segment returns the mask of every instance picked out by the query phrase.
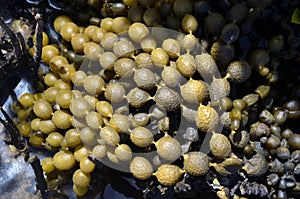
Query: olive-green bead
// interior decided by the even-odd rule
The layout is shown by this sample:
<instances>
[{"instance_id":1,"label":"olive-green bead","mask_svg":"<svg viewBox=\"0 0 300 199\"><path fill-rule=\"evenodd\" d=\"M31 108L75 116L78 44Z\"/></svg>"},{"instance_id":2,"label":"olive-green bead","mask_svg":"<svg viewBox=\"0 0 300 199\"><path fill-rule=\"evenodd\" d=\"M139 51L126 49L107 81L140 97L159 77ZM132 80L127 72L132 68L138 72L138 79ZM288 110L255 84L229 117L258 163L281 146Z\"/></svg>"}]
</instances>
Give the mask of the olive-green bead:
<instances>
[{"instance_id":1,"label":"olive-green bead","mask_svg":"<svg viewBox=\"0 0 300 199\"><path fill-rule=\"evenodd\" d=\"M39 118L34 118L31 122L30 126L31 124L31 129L34 131L39 131L40 129L40 127L39 127L41 119Z\"/></svg>"},{"instance_id":2,"label":"olive-green bead","mask_svg":"<svg viewBox=\"0 0 300 199\"><path fill-rule=\"evenodd\" d=\"M85 45L89 42L89 38L86 34L78 33L74 35L73 35L71 39L71 43L73 50L77 53L82 53Z\"/></svg>"},{"instance_id":3,"label":"olive-green bead","mask_svg":"<svg viewBox=\"0 0 300 199\"><path fill-rule=\"evenodd\" d=\"M217 35L221 30L225 24L226 21L225 20L223 16L219 13L217 13L211 12L205 19L205 27L208 32L209 33L213 35Z\"/></svg>"},{"instance_id":4,"label":"olive-green bead","mask_svg":"<svg viewBox=\"0 0 300 199\"><path fill-rule=\"evenodd\" d=\"M189 152L183 156L184 158L184 168L186 172L194 176L198 176L205 175L209 170L209 160L208 156L204 153L200 152Z\"/></svg>"},{"instance_id":5,"label":"olive-green bead","mask_svg":"<svg viewBox=\"0 0 300 199\"><path fill-rule=\"evenodd\" d=\"M109 17L107 17L101 20L101 22L100 27L105 29L107 31L112 32L112 27L113 19Z\"/></svg>"},{"instance_id":6,"label":"olive-green bead","mask_svg":"<svg viewBox=\"0 0 300 199\"><path fill-rule=\"evenodd\" d=\"M235 83L241 83L246 81L251 75L251 66L245 61L235 61L229 64L231 65L228 66L226 71L229 76L230 80L234 82Z\"/></svg>"},{"instance_id":7,"label":"olive-green bead","mask_svg":"<svg viewBox=\"0 0 300 199\"><path fill-rule=\"evenodd\" d=\"M155 94L154 99L154 100L158 106L166 110L167 111L173 111L179 108L181 101L180 97L178 93L171 89L166 86L162 86L164 87L159 88Z\"/></svg>"},{"instance_id":8,"label":"olive-green bead","mask_svg":"<svg viewBox=\"0 0 300 199\"><path fill-rule=\"evenodd\" d=\"M96 107L95 107L98 113L104 117L111 117L113 113L113 108L111 104L112 103L110 103L106 101L100 101L96 103Z\"/></svg>"},{"instance_id":9,"label":"olive-green bead","mask_svg":"<svg viewBox=\"0 0 300 199\"><path fill-rule=\"evenodd\" d=\"M144 12L143 17L143 19L145 23L148 27L151 27L157 25L161 22L161 16L157 8L149 8Z\"/></svg>"},{"instance_id":10,"label":"olive-green bead","mask_svg":"<svg viewBox=\"0 0 300 199\"><path fill-rule=\"evenodd\" d=\"M146 68L140 68L136 70L134 76L134 80L138 87L139 87L146 90L150 90L154 88L157 84L157 78L155 74L150 70Z\"/></svg>"},{"instance_id":11,"label":"olive-green bead","mask_svg":"<svg viewBox=\"0 0 300 199\"><path fill-rule=\"evenodd\" d=\"M128 31L129 27L130 27L131 23L129 19L125 17L117 17L113 19L112 24L112 30L116 33L118 34L123 32Z\"/></svg>"},{"instance_id":12,"label":"olive-green bead","mask_svg":"<svg viewBox=\"0 0 300 199\"><path fill-rule=\"evenodd\" d=\"M91 179L91 175L89 173L85 173L80 169L79 169L75 171L72 178L74 184L78 186L79 187L87 187L90 183Z\"/></svg>"},{"instance_id":13,"label":"olive-green bead","mask_svg":"<svg viewBox=\"0 0 300 199\"><path fill-rule=\"evenodd\" d=\"M219 159L225 159L231 152L231 144L227 137L225 135L218 133L214 133L211 138L210 143L210 149L213 155Z\"/></svg>"},{"instance_id":14,"label":"olive-green bead","mask_svg":"<svg viewBox=\"0 0 300 199\"><path fill-rule=\"evenodd\" d=\"M138 5L135 6L131 7L130 7L128 11L128 15L127 16L129 20L130 18L130 21L135 22L142 22L143 20L143 15L144 11L142 7Z\"/></svg>"},{"instance_id":15,"label":"olive-green bead","mask_svg":"<svg viewBox=\"0 0 300 199\"><path fill-rule=\"evenodd\" d=\"M231 110L233 106L233 102L232 101L229 97L224 97L226 98L222 98L221 101L221 107L226 111L227 111Z\"/></svg>"},{"instance_id":16,"label":"olive-green bead","mask_svg":"<svg viewBox=\"0 0 300 199\"><path fill-rule=\"evenodd\" d=\"M42 147L44 144L45 140L43 135L41 134L43 133L32 133L31 135L30 133L29 142L30 144L35 147Z\"/></svg>"},{"instance_id":17,"label":"olive-green bead","mask_svg":"<svg viewBox=\"0 0 300 199\"><path fill-rule=\"evenodd\" d=\"M195 121L197 126L201 131L206 132L210 132L214 130L217 126L219 122L219 117L217 111L213 108L208 106L202 105L200 105L195 115Z\"/></svg>"},{"instance_id":18,"label":"olive-green bead","mask_svg":"<svg viewBox=\"0 0 300 199\"><path fill-rule=\"evenodd\" d=\"M107 145L112 146L116 146L118 145L120 141L120 137L117 131L113 128L109 126L106 126L101 129L100 134L101 138L104 140Z\"/></svg>"},{"instance_id":19,"label":"olive-green bead","mask_svg":"<svg viewBox=\"0 0 300 199\"><path fill-rule=\"evenodd\" d=\"M44 77L44 82L47 86L52 87L50 86L54 86L54 84L58 79L58 77L54 74L51 72L47 73Z\"/></svg>"},{"instance_id":20,"label":"olive-green bead","mask_svg":"<svg viewBox=\"0 0 300 199\"><path fill-rule=\"evenodd\" d=\"M77 25L75 23L71 22L66 22L61 28L61 29L60 33L63 39L69 42L70 42L72 38L75 34L79 33L79 29Z\"/></svg>"},{"instance_id":21,"label":"olive-green bead","mask_svg":"<svg viewBox=\"0 0 300 199\"><path fill-rule=\"evenodd\" d=\"M117 60L116 60L113 65L114 67L114 71L115 71L117 76L119 77L123 77L125 74L129 74L131 70L132 71L137 65L137 63L133 60L129 58L121 58Z\"/></svg>"},{"instance_id":22,"label":"olive-green bead","mask_svg":"<svg viewBox=\"0 0 300 199\"><path fill-rule=\"evenodd\" d=\"M137 5L139 1L137 0L125 0L123 1L125 5L131 7Z\"/></svg>"},{"instance_id":23,"label":"olive-green bead","mask_svg":"<svg viewBox=\"0 0 300 199\"><path fill-rule=\"evenodd\" d=\"M150 118L148 114L144 113L138 113L134 115L132 119L132 122L135 124L133 125L142 126L146 126L149 122Z\"/></svg>"},{"instance_id":24,"label":"olive-green bead","mask_svg":"<svg viewBox=\"0 0 300 199\"><path fill-rule=\"evenodd\" d=\"M93 148L92 153L92 155L96 158L100 159L105 157L107 153L107 149L105 145L97 145Z\"/></svg>"},{"instance_id":25,"label":"olive-green bead","mask_svg":"<svg viewBox=\"0 0 300 199\"><path fill-rule=\"evenodd\" d=\"M72 188L75 194L80 197L85 195L88 191L88 187L82 187L78 186L75 184L74 183Z\"/></svg>"},{"instance_id":26,"label":"olive-green bead","mask_svg":"<svg viewBox=\"0 0 300 199\"><path fill-rule=\"evenodd\" d=\"M154 139L153 135L151 131L144 127L135 127L130 134L130 138L131 140L136 146L141 147L147 147L151 145L153 143Z\"/></svg>"},{"instance_id":27,"label":"olive-green bead","mask_svg":"<svg viewBox=\"0 0 300 199\"><path fill-rule=\"evenodd\" d=\"M135 48L133 44L129 41L125 40L122 40L118 41L118 42L114 44L113 51L115 55L119 58L131 57L133 55Z\"/></svg>"},{"instance_id":28,"label":"olive-green bead","mask_svg":"<svg viewBox=\"0 0 300 199\"><path fill-rule=\"evenodd\" d=\"M221 99L226 97L229 96L230 92L230 84L227 80L226 78L222 78L218 79L219 78L213 78L213 80L209 86L209 91L210 97L212 102L220 102Z\"/></svg>"},{"instance_id":29,"label":"olive-green bead","mask_svg":"<svg viewBox=\"0 0 300 199\"><path fill-rule=\"evenodd\" d=\"M92 35L92 39L91 37L92 41L93 41L98 44L100 44L101 41L103 37L107 31L103 28L99 27L101 28L97 28L93 31Z\"/></svg>"},{"instance_id":30,"label":"olive-green bead","mask_svg":"<svg viewBox=\"0 0 300 199\"><path fill-rule=\"evenodd\" d=\"M53 113L52 120L56 127L60 129L69 129L67 128L71 127L71 123L72 117L67 111L62 110L58 110Z\"/></svg>"},{"instance_id":31,"label":"olive-green bead","mask_svg":"<svg viewBox=\"0 0 300 199\"><path fill-rule=\"evenodd\" d=\"M93 61L97 61L95 60L99 59L100 55L104 52L100 45L94 42L88 42L86 43L85 44L83 50L84 55L89 59Z\"/></svg>"},{"instance_id":32,"label":"olive-green bead","mask_svg":"<svg viewBox=\"0 0 300 199\"><path fill-rule=\"evenodd\" d=\"M149 34L149 30L147 26L142 23L133 23L129 28L128 33L129 37L135 42L140 43L143 38Z\"/></svg>"},{"instance_id":33,"label":"olive-green bead","mask_svg":"<svg viewBox=\"0 0 300 199\"><path fill-rule=\"evenodd\" d=\"M268 149L275 149L280 146L280 138L276 136L273 135L271 136L267 139L266 146Z\"/></svg>"},{"instance_id":34,"label":"olive-green bead","mask_svg":"<svg viewBox=\"0 0 300 199\"><path fill-rule=\"evenodd\" d=\"M79 165L82 172L86 174L90 173L95 169L95 165L88 157L84 157L83 160L82 158Z\"/></svg>"},{"instance_id":35,"label":"olive-green bead","mask_svg":"<svg viewBox=\"0 0 300 199\"><path fill-rule=\"evenodd\" d=\"M123 86L120 83L116 82L110 82L110 83L106 85L106 88L104 94L105 98L113 104L114 103L118 103L122 101L124 99L125 95L125 90Z\"/></svg>"},{"instance_id":36,"label":"olive-green bead","mask_svg":"<svg viewBox=\"0 0 300 199\"><path fill-rule=\"evenodd\" d=\"M88 113L85 117L85 119L87 126L93 129L100 129L103 125L103 121L102 117L98 112L92 111Z\"/></svg>"},{"instance_id":37,"label":"olive-green bead","mask_svg":"<svg viewBox=\"0 0 300 199\"><path fill-rule=\"evenodd\" d=\"M194 33L198 28L198 24L197 20L194 16L190 14L186 14L183 18L181 24L181 26L185 33Z\"/></svg>"},{"instance_id":38,"label":"olive-green bead","mask_svg":"<svg viewBox=\"0 0 300 199\"><path fill-rule=\"evenodd\" d=\"M90 111L91 108L89 104L85 99L81 98L76 98L74 99L73 99L70 105L70 110L74 116L80 118L84 118L86 114Z\"/></svg>"},{"instance_id":39,"label":"olive-green bead","mask_svg":"<svg viewBox=\"0 0 300 199\"><path fill-rule=\"evenodd\" d=\"M216 61L218 63L218 67L222 68L222 69L227 67L234 58L235 54L235 49L233 45L227 44L221 41L217 41L215 42L214 42L211 48L210 52L212 56Z\"/></svg>"},{"instance_id":40,"label":"olive-green bead","mask_svg":"<svg viewBox=\"0 0 300 199\"><path fill-rule=\"evenodd\" d=\"M174 161L178 159L181 156L182 152L181 146L179 142L174 138L168 135L169 136L165 136L159 139L155 144L157 151L160 157L164 158L165 160Z\"/></svg>"},{"instance_id":41,"label":"olive-green bead","mask_svg":"<svg viewBox=\"0 0 300 199\"><path fill-rule=\"evenodd\" d=\"M84 80L84 88L89 94L94 95L102 94L104 92L105 88L105 83L103 79L99 76L95 75L89 75L91 76L87 76Z\"/></svg>"},{"instance_id":42,"label":"olive-green bead","mask_svg":"<svg viewBox=\"0 0 300 199\"><path fill-rule=\"evenodd\" d=\"M197 43L198 41L196 37L192 34L188 34L184 36L182 40L182 43L181 44L184 49L188 52L190 52L196 48L198 43Z\"/></svg>"},{"instance_id":43,"label":"olive-green bead","mask_svg":"<svg viewBox=\"0 0 300 199\"><path fill-rule=\"evenodd\" d=\"M68 109L70 105L73 97L73 94L71 90L61 89L62 90L58 90L56 96L55 95L55 100L56 104L57 104L62 108L66 109L67 107Z\"/></svg>"},{"instance_id":44,"label":"olive-green bead","mask_svg":"<svg viewBox=\"0 0 300 199\"><path fill-rule=\"evenodd\" d=\"M175 14L176 15L181 18L187 14L192 13L193 3L189 0L175 0L174 4L173 5L173 10Z\"/></svg>"},{"instance_id":45,"label":"olive-green bead","mask_svg":"<svg viewBox=\"0 0 300 199\"><path fill-rule=\"evenodd\" d=\"M76 162L72 152L65 150L64 151L60 151L55 154L53 158L53 163L56 168L60 170L69 170L74 167Z\"/></svg>"},{"instance_id":46,"label":"olive-green bead","mask_svg":"<svg viewBox=\"0 0 300 199\"><path fill-rule=\"evenodd\" d=\"M148 35L149 36L145 36L141 41L141 47L143 50L144 51L147 53L151 53L155 48L156 50L157 44L157 43L156 39L152 36Z\"/></svg>"},{"instance_id":47,"label":"olive-green bead","mask_svg":"<svg viewBox=\"0 0 300 199\"><path fill-rule=\"evenodd\" d=\"M241 110L237 108L233 108L230 113L230 119L233 120L235 119L240 120L242 119L242 115Z\"/></svg>"},{"instance_id":48,"label":"olive-green bead","mask_svg":"<svg viewBox=\"0 0 300 199\"><path fill-rule=\"evenodd\" d=\"M127 95L126 98L128 102L132 107L139 108L141 107L147 102L151 99L150 94L145 91L138 88L133 88L135 89L131 89Z\"/></svg>"},{"instance_id":49,"label":"olive-green bead","mask_svg":"<svg viewBox=\"0 0 300 199\"><path fill-rule=\"evenodd\" d=\"M36 101L33 107L33 110L36 116L42 119L49 119L51 117L53 110L51 104L47 101L43 99L40 99Z\"/></svg>"},{"instance_id":50,"label":"olive-green bead","mask_svg":"<svg viewBox=\"0 0 300 199\"><path fill-rule=\"evenodd\" d=\"M53 132L49 134L46 139L46 142L49 143L50 146L55 147L59 147L63 138L63 134L62 136L61 134L57 132Z\"/></svg>"},{"instance_id":51,"label":"olive-green bead","mask_svg":"<svg viewBox=\"0 0 300 199\"><path fill-rule=\"evenodd\" d=\"M60 90L71 90L72 88L72 86L70 82L65 82L64 80L60 79L59 79L54 83L54 87Z\"/></svg>"},{"instance_id":52,"label":"olive-green bead","mask_svg":"<svg viewBox=\"0 0 300 199\"><path fill-rule=\"evenodd\" d=\"M204 53L200 55L197 55L195 61L196 59L196 68L197 70L203 78L211 78L215 76L219 73L215 60L212 57L212 56L207 53Z\"/></svg>"},{"instance_id":53,"label":"olive-green bead","mask_svg":"<svg viewBox=\"0 0 300 199\"><path fill-rule=\"evenodd\" d=\"M86 157L91 154L90 153L90 152L86 147L82 145L79 145L75 148L74 153L74 157L77 162L80 162L82 158L83 159L85 157Z\"/></svg>"},{"instance_id":54,"label":"olive-green bead","mask_svg":"<svg viewBox=\"0 0 300 199\"><path fill-rule=\"evenodd\" d=\"M93 129L89 127L84 127L86 128L81 129L79 133L79 135L81 142L87 145L90 145L90 143L94 143L96 139L96 133Z\"/></svg>"},{"instance_id":55,"label":"olive-green bead","mask_svg":"<svg viewBox=\"0 0 300 199\"><path fill-rule=\"evenodd\" d=\"M106 50L112 50L114 46L115 43L118 42L119 38L118 37L115 33L110 32L106 32L108 33L105 33L101 39L101 43L102 47Z\"/></svg>"},{"instance_id":56,"label":"olive-green bead","mask_svg":"<svg viewBox=\"0 0 300 199\"><path fill-rule=\"evenodd\" d=\"M281 125L284 124L285 120L286 122L287 117L287 113L285 111L281 110L277 110L274 112L274 116L275 122L277 125Z\"/></svg>"},{"instance_id":57,"label":"olive-green bead","mask_svg":"<svg viewBox=\"0 0 300 199\"><path fill-rule=\"evenodd\" d=\"M257 101L258 103L259 95L257 94L253 94L251 93L247 95L242 98L247 104L248 107L254 105Z\"/></svg>"},{"instance_id":58,"label":"olive-green bead","mask_svg":"<svg viewBox=\"0 0 300 199\"><path fill-rule=\"evenodd\" d=\"M80 132L79 129L69 129L65 134L65 138L68 145L68 147L74 148L78 146L80 143L81 145L81 141L79 135Z\"/></svg>"},{"instance_id":59,"label":"olive-green bead","mask_svg":"<svg viewBox=\"0 0 300 199\"><path fill-rule=\"evenodd\" d=\"M269 94L270 90L270 86L268 85L261 85L255 90L255 94L256 93L261 97L259 98L263 99Z\"/></svg>"},{"instance_id":60,"label":"olive-green bead","mask_svg":"<svg viewBox=\"0 0 300 199\"><path fill-rule=\"evenodd\" d=\"M180 53L181 49L180 45L178 41L174 39L168 38L163 41L162 46L163 50L165 50L168 54L170 58L176 58L180 56Z\"/></svg>"},{"instance_id":61,"label":"olive-green bead","mask_svg":"<svg viewBox=\"0 0 300 199\"><path fill-rule=\"evenodd\" d=\"M55 167L53 163L53 159L49 157L44 158L41 162L41 165L43 170L46 174L51 172L54 171Z\"/></svg>"},{"instance_id":62,"label":"olive-green bead","mask_svg":"<svg viewBox=\"0 0 300 199\"><path fill-rule=\"evenodd\" d=\"M164 69L161 74L162 79L166 85L170 87L174 87L179 85L183 78L183 77L179 71L175 68L171 66L165 66Z\"/></svg>"},{"instance_id":63,"label":"olive-green bead","mask_svg":"<svg viewBox=\"0 0 300 199\"><path fill-rule=\"evenodd\" d=\"M152 50L151 54L151 58L153 62L153 64L159 67L161 67L166 66L169 62L169 56L166 51L161 48L156 48Z\"/></svg>"},{"instance_id":64,"label":"olive-green bead","mask_svg":"<svg viewBox=\"0 0 300 199\"><path fill-rule=\"evenodd\" d=\"M176 165L164 164L163 166L162 164L154 174L157 178L158 182L163 185L168 186L175 185L179 180L181 176L184 172L181 168Z\"/></svg>"},{"instance_id":65,"label":"olive-green bead","mask_svg":"<svg viewBox=\"0 0 300 199\"><path fill-rule=\"evenodd\" d=\"M153 173L153 168L151 164L148 160L143 157L135 157L130 163L130 172L137 178L141 180L145 180L151 177Z\"/></svg>"},{"instance_id":66,"label":"olive-green bead","mask_svg":"<svg viewBox=\"0 0 300 199\"><path fill-rule=\"evenodd\" d=\"M276 52L282 50L284 46L284 37L281 35L276 35L278 36L271 37L268 41L268 48L270 52Z\"/></svg>"},{"instance_id":67,"label":"olive-green bead","mask_svg":"<svg viewBox=\"0 0 300 199\"><path fill-rule=\"evenodd\" d=\"M194 103L198 104L203 102L208 95L208 85L204 82L200 80L196 80L190 79L188 82L180 87L180 92L182 97L186 102L190 103Z\"/></svg>"},{"instance_id":68,"label":"olive-green bead","mask_svg":"<svg viewBox=\"0 0 300 199\"><path fill-rule=\"evenodd\" d=\"M21 121L21 123L17 125L17 127L22 136L27 137L29 137L32 132L31 124L28 122L23 121L22 123Z\"/></svg>"},{"instance_id":69,"label":"olive-green bead","mask_svg":"<svg viewBox=\"0 0 300 199\"><path fill-rule=\"evenodd\" d=\"M196 62L194 56L188 53L187 54L181 55L176 61L176 65L177 69L183 76L188 77L192 77L196 71Z\"/></svg>"},{"instance_id":70,"label":"olive-green bead","mask_svg":"<svg viewBox=\"0 0 300 199\"><path fill-rule=\"evenodd\" d=\"M247 17L248 13L248 9L245 3L243 2L241 3L237 3L231 7L230 11L229 12L229 17L232 22L240 23Z\"/></svg>"},{"instance_id":71,"label":"olive-green bead","mask_svg":"<svg viewBox=\"0 0 300 199\"><path fill-rule=\"evenodd\" d=\"M128 117L124 115L116 113L114 114L113 114L108 124L113 128L119 133L124 133L128 132L128 131L130 127L130 121Z\"/></svg>"},{"instance_id":72,"label":"olive-green bead","mask_svg":"<svg viewBox=\"0 0 300 199\"><path fill-rule=\"evenodd\" d=\"M57 18L55 18L54 22L54 26L55 32L56 30L59 34L60 33L62 26L67 22L71 22L72 20L69 16L63 15L58 16Z\"/></svg>"},{"instance_id":73,"label":"olive-green bead","mask_svg":"<svg viewBox=\"0 0 300 199\"><path fill-rule=\"evenodd\" d=\"M18 100L21 104L22 106L27 107L33 106L35 101L33 94L29 93L25 93L21 95Z\"/></svg>"},{"instance_id":74,"label":"olive-green bead","mask_svg":"<svg viewBox=\"0 0 300 199\"><path fill-rule=\"evenodd\" d=\"M241 110L242 111L246 109L247 108L247 104L244 100L240 99L235 99L233 102L233 107Z\"/></svg>"},{"instance_id":75,"label":"olive-green bead","mask_svg":"<svg viewBox=\"0 0 300 199\"><path fill-rule=\"evenodd\" d=\"M119 160L124 161L130 161L132 158L132 151L130 147L126 144L122 144L118 145L115 149L115 154Z\"/></svg>"},{"instance_id":76,"label":"olive-green bead","mask_svg":"<svg viewBox=\"0 0 300 199\"><path fill-rule=\"evenodd\" d=\"M299 150L300 148L300 136L299 134L295 134L295 133L291 135L288 140L288 143L290 147L296 150Z\"/></svg>"}]
</instances>

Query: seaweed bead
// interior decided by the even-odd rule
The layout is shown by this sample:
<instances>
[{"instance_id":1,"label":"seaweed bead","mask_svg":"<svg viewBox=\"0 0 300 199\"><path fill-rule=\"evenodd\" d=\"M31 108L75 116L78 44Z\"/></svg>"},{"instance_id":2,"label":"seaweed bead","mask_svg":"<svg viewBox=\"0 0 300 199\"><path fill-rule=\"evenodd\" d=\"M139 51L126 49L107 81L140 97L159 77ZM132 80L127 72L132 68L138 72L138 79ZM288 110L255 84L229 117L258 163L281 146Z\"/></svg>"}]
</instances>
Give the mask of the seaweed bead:
<instances>
[{"instance_id":1,"label":"seaweed bead","mask_svg":"<svg viewBox=\"0 0 300 199\"><path fill-rule=\"evenodd\" d=\"M194 176L198 176L205 175L209 170L209 160L207 155L201 152L189 152L189 153L184 155L184 170L188 173Z\"/></svg>"},{"instance_id":2,"label":"seaweed bead","mask_svg":"<svg viewBox=\"0 0 300 199\"><path fill-rule=\"evenodd\" d=\"M134 176L139 179L144 180L145 180L151 177L153 173L153 169L151 163L146 159L142 157L136 157L131 161L130 166L130 171L133 175Z\"/></svg>"},{"instance_id":3,"label":"seaweed bead","mask_svg":"<svg viewBox=\"0 0 300 199\"><path fill-rule=\"evenodd\" d=\"M158 106L163 108L167 111L173 111L180 107L180 97L177 92L165 86L160 88L159 88L156 93L154 97L154 101L156 102Z\"/></svg>"},{"instance_id":4,"label":"seaweed bead","mask_svg":"<svg viewBox=\"0 0 300 199\"><path fill-rule=\"evenodd\" d=\"M208 95L208 87L206 83L200 80L196 80L190 79L187 83L181 86L180 89L181 95L184 100L189 103L202 103Z\"/></svg>"},{"instance_id":5,"label":"seaweed bead","mask_svg":"<svg viewBox=\"0 0 300 199\"><path fill-rule=\"evenodd\" d=\"M43 99L38 99L40 100L36 101L33 107L33 110L37 117L41 118L42 119L49 119L51 117L53 110L51 104L47 101Z\"/></svg>"},{"instance_id":6,"label":"seaweed bead","mask_svg":"<svg viewBox=\"0 0 300 199\"><path fill-rule=\"evenodd\" d=\"M74 157L72 153L73 152L67 151L60 151L56 153L53 158L53 163L56 168L60 170L69 170L74 167L76 162Z\"/></svg>"},{"instance_id":7,"label":"seaweed bead","mask_svg":"<svg viewBox=\"0 0 300 199\"><path fill-rule=\"evenodd\" d=\"M131 140L136 146L141 147L147 147L151 145L152 144L154 140L153 135L151 131L144 127L135 127L130 134L130 138Z\"/></svg>"},{"instance_id":8,"label":"seaweed bead","mask_svg":"<svg viewBox=\"0 0 300 199\"><path fill-rule=\"evenodd\" d=\"M179 168L179 167L175 165L163 164L165 165L161 165L155 173L154 175L156 176L159 183L166 186L170 186L176 184L179 180L181 176L184 172L184 171Z\"/></svg>"},{"instance_id":9,"label":"seaweed bead","mask_svg":"<svg viewBox=\"0 0 300 199\"><path fill-rule=\"evenodd\" d=\"M200 105L196 113L195 118L196 124L199 129L204 132L213 131L217 126L219 122L219 118L218 114L214 109L214 108L208 106Z\"/></svg>"},{"instance_id":10,"label":"seaweed bead","mask_svg":"<svg viewBox=\"0 0 300 199\"><path fill-rule=\"evenodd\" d=\"M236 62L232 62L228 67L226 72L230 75L229 76L230 80L234 82L235 83L240 83L244 82L250 77L251 73L251 66L245 61L234 61Z\"/></svg>"},{"instance_id":11,"label":"seaweed bead","mask_svg":"<svg viewBox=\"0 0 300 199\"><path fill-rule=\"evenodd\" d=\"M219 159L224 159L230 154L231 150L231 146L230 142L226 136L222 134L216 133L214 133L211 138L210 143L210 149L213 155Z\"/></svg>"},{"instance_id":12,"label":"seaweed bead","mask_svg":"<svg viewBox=\"0 0 300 199\"><path fill-rule=\"evenodd\" d=\"M155 143L155 145L157 149L157 153L163 158L170 161L174 161L180 157L182 152L180 143L174 138L173 138L170 136L165 136L161 138Z\"/></svg>"}]
</instances>

